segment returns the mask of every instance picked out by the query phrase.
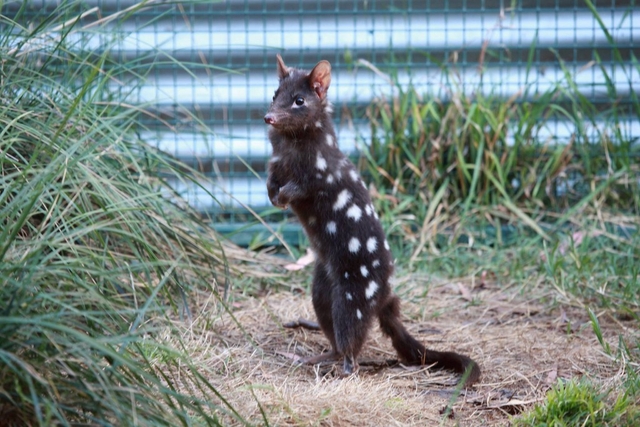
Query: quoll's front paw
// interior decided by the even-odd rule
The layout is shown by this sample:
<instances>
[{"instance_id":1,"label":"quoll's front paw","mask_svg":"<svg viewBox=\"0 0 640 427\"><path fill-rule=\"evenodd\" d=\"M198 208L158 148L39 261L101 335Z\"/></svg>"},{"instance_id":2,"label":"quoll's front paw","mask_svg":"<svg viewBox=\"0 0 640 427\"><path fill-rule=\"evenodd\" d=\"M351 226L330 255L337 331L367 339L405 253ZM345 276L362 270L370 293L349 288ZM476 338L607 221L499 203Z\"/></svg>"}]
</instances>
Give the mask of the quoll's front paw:
<instances>
[{"instance_id":1,"label":"quoll's front paw","mask_svg":"<svg viewBox=\"0 0 640 427\"><path fill-rule=\"evenodd\" d=\"M278 206L277 202L279 201L278 195L280 191L281 187L273 178L270 174L267 179L266 187L267 185L268 196L270 201L274 206Z\"/></svg>"},{"instance_id":2,"label":"quoll's front paw","mask_svg":"<svg viewBox=\"0 0 640 427\"><path fill-rule=\"evenodd\" d=\"M281 187L273 185L272 183L268 183L268 193L269 199L272 204L277 207L284 208L286 207L285 204L280 196L280 193Z\"/></svg>"},{"instance_id":3,"label":"quoll's front paw","mask_svg":"<svg viewBox=\"0 0 640 427\"><path fill-rule=\"evenodd\" d=\"M301 191L298 185L297 185L292 182L287 182L284 186L280 187L277 193L271 201L276 207L286 208L292 201L297 200L304 195Z\"/></svg>"},{"instance_id":4,"label":"quoll's front paw","mask_svg":"<svg viewBox=\"0 0 640 427\"><path fill-rule=\"evenodd\" d=\"M274 196L270 198L271 203L276 207L283 208L281 209L286 209L287 205L287 202L280 196L280 192L278 191Z\"/></svg>"}]
</instances>

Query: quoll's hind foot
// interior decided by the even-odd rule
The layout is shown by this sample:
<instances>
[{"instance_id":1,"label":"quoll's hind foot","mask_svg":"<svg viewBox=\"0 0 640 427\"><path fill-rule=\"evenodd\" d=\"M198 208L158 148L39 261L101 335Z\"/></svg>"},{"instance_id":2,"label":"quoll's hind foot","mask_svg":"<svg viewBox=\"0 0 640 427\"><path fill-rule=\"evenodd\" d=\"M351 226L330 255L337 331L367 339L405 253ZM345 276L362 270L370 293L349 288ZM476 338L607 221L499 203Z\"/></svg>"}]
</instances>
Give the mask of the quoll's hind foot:
<instances>
[{"instance_id":1,"label":"quoll's hind foot","mask_svg":"<svg viewBox=\"0 0 640 427\"><path fill-rule=\"evenodd\" d=\"M308 365L312 365L321 364L327 362L337 362L340 358L342 356L333 350L319 355L301 359L299 363ZM359 367L356 360L348 356L344 356L343 371L339 376L344 378L352 375L358 372Z\"/></svg>"},{"instance_id":2,"label":"quoll's hind foot","mask_svg":"<svg viewBox=\"0 0 640 427\"><path fill-rule=\"evenodd\" d=\"M359 367L356 359L350 356L346 355L344 356L343 369L343 376L348 376L358 372Z\"/></svg>"}]
</instances>

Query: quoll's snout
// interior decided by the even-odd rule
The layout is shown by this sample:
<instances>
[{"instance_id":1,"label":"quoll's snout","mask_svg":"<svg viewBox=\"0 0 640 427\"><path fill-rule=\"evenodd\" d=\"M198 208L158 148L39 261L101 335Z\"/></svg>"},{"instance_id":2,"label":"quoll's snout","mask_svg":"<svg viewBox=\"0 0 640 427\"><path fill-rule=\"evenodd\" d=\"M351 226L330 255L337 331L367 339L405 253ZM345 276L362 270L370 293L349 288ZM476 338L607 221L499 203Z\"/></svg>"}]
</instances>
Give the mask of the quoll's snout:
<instances>
[{"instance_id":1,"label":"quoll's snout","mask_svg":"<svg viewBox=\"0 0 640 427\"><path fill-rule=\"evenodd\" d=\"M270 113L269 113L264 116L264 120L266 124L271 124L271 125L275 124L276 120L274 115Z\"/></svg>"}]
</instances>

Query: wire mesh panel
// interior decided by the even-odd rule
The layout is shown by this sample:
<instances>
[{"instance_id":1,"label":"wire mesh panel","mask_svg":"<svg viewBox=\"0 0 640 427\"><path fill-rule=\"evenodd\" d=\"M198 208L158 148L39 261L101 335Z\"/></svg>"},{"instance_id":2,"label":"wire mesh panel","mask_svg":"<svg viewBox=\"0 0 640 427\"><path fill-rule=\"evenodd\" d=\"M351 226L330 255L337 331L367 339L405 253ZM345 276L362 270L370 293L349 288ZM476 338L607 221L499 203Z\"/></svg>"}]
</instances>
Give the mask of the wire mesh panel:
<instances>
[{"instance_id":1,"label":"wire mesh panel","mask_svg":"<svg viewBox=\"0 0 640 427\"><path fill-rule=\"evenodd\" d=\"M309 68L322 58L331 61L334 72L329 96L336 106L335 118L341 149L351 152L371 140L371 131L362 113L371 100L412 84L419 92L446 100L453 87L469 94L503 97L519 96L526 85L530 99L563 81L568 72L584 96L606 108L611 104L610 88L615 86L618 111L626 117L622 131L630 141L640 137L639 113L632 110L631 96L640 89L636 59L640 34L640 9L631 1L588 2L581 0L401 0L314 0L236 0L176 3L99 0L82 3L88 8L97 6L99 10L88 22L119 14L113 22L114 34L119 35L110 48L115 58L144 57L151 70L143 84L127 87L127 83L113 82L119 91L133 91L128 101L139 104L149 111L139 136L202 171L210 178L197 184L174 181L175 189L186 197L197 209L233 223L247 220L247 207L259 212L269 208L263 179L270 148L262 118L276 88L275 53L281 53L288 65ZM565 142L576 132L571 123L558 119L536 136L542 140ZM34 15L57 3L47 0L28 3ZM4 14L15 13L22 1L3 4ZM598 56L598 67L592 61Z\"/></svg>"}]
</instances>

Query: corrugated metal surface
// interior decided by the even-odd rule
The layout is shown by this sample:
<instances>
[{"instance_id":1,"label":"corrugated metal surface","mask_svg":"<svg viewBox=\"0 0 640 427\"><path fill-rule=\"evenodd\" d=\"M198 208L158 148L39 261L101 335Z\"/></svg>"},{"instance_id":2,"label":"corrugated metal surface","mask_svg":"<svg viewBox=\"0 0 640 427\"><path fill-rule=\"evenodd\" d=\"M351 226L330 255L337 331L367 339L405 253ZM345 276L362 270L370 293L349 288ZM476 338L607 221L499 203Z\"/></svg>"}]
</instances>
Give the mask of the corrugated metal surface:
<instances>
[{"instance_id":1,"label":"corrugated metal surface","mask_svg":"<svg viewBox=\"0 0 640 427\"><path fill-rule=\"evenodd\" d=\"M563 73L556 58L560 56L587 98L607 102L604 71L587 65L597 50L622 99L640 88L638 72L630 62L632 51L637 57L640 34L640 10L629 1L597 2L598 12L627 64L615 63L606 34L582 0L492 1L441 0L425 1L349 1L343 0L289 1L228 0L197 3L154 4L113 28L123 36L111 47L115 57L148 57L154 68L144 85L135 89L129 101L146 105L178 130L171 133L163 123L149 118L142 136L163 149L200 167L215 179L201 184L210 191L177 182L175 187L201 211L218 212L220 207L210 194L226 207L239 208L245 204L257 209L269 206L261 175L270 150L262 118L277 85L274 56L279 51L290 66L312 67L318 59L328 59L335 68L330 95L335 105L341 147L348 152L368 139L368 127L356 114L346 113L347 109L366 105L376 96L393 90L386 80L358 61L366 60L386 72L397 72L398 80L406 86L410 81L422 92L447 97L440 66L442 62L456 63L462 91L481 91L509 98L529 81L541 92L562 80ZM87 7L98 6L102 17L133 6L139 2L103 0L85 2ZM574 130L568 122L559 121L538 136L542 139L566 140ZM631 115L623 132L634 138L640 137L640 125ZM484 58L484 73L477 71L485 42L491 51ZM535 40L533 67L527 75L527 56ZM30 2L35 9L54 6L52 1ZM10 13L20 2L5 4L4 13ZM186 67L178 65L175 60L192 63ZM198 120L194 120L183 111L191 111Z\"/></svg>"}]
</instances>

